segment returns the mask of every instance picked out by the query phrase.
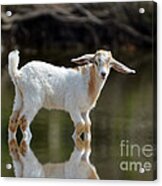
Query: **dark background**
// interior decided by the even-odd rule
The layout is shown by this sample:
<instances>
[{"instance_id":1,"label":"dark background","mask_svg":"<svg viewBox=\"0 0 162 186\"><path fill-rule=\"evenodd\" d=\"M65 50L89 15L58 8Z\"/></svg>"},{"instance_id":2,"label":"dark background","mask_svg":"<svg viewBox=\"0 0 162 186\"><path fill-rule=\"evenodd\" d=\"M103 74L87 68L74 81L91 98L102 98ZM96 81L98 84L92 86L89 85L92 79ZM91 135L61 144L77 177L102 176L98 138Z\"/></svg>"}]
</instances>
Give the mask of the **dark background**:
<instances>
[{"instance_id":1,"label":"dark background","mask_svg":"<svg viewBox=\"0 0 162 186\"><path fill-rule=\"evenodd\" d=\"M152 36L153 34L153 25L157 23L152 21L153 17L153 2L134 2L126 3L106 3L77 4L33 5L22 5L2 6L2 16L1 20L2 24L2 60L2 67L6 66L6 57L9 51L16 47L24 53L21 55L27 55L29 54L35 57L44 58L50 61L54 61L53 56L56 56L58 64L68 65L61 60L63 56L68 60L74 55L80 55L81 53L94 52L98 49L102 48L110 50L113 52L114 56L118 57L120 51L130 56L135 54L136 52L152 50L152 45L154 41ZM139 14L139 8L143 7L146 10L144 14ZM12 11L12 17L6 17L6 11ZM63 51L60 56L61 49Z\"/></svg>"}]
</instances>

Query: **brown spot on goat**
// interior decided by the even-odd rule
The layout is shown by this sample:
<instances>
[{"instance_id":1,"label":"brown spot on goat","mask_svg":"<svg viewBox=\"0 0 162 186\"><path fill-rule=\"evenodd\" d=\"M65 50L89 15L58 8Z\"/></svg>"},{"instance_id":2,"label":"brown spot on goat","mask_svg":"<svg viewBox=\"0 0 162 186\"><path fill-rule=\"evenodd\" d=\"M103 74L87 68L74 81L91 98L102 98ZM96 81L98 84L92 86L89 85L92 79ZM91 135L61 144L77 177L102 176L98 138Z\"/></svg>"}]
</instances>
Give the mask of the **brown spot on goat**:
<instances>
[{"instance_id":1,"label":"brown spot on goat","mask_svg":"<svg viewBox=\"0 0 162 186\"><path fill-rule=\"evenodd\" d=\"M90 76L88 84L88 93L90 100L92 104L96 102L97 98L96 83L96 70L94 64L90 67Z\"/></svg>"},{"instance_id":2,"label":"brown spot on goat","mask_svg":"<svg viewBox=\"0 0 162 186\"><path fill-rule=\"evenodd\" d=\"M17 131L18 125L18 119L19 113L20 112L14 111L10 117L9 126L9 130L14 133Z\"/></svg>"},{"instance_id":3,"label":"brown spot on goat","mask_svg":"<svg viewBox=\"0 0 162 186\"><path fill-rule=\"evenodd\" d=\"M22 117L19 122L20 127L23 132L26 130L27 126L28 125L27 120L25 116L22 116Z\"/></svg>"},{"instance_id":4,"label":"brown spot on goat","mask_svg":"<svg viewBox=\"0 0 162 186\"><path fill-rule=\"evenodd\" d=\"M19 160L20 159L19 152L19 148L17 142L17 140L15 139L11 139L13 140L10 140L8 144L9 146L10 155L11 155L14 160Z\"/></svg>"}]
</instances>

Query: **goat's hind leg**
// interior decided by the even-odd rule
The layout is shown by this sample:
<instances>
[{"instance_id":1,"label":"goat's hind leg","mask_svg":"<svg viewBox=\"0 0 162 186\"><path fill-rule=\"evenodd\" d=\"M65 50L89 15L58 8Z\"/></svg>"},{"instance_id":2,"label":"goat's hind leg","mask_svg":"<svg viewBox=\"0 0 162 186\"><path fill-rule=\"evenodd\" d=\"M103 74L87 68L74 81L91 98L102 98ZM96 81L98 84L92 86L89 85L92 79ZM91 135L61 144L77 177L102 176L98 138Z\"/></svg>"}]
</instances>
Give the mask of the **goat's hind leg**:
<instances>
[{"instance_id":1,"label":"goat's hind leg","mask_svg":"<svg viewBox=\"0 0 162 186\"><path fill-rule=\"evenodd\" d=\"M20 112L22 108L23 103L22 99L22 95L20 91L16 86L15 89L15 94L16 92L15 96L13 108L11 116L10 116L8 128L9 134L9 138L11 134L15 135L18 127L18 120Z\"/></svg>"},{"instance_id":2,"label":"goat's hind leg","mask_svg":"<svg viewBox=\"0 0 162 186\"><path fill-rule=\"evenodd\" d=\"M30 143L30 139L32 138L32 134L30 130L30 125L35 116L40 108L41 108L40 103L39 105L31 101L29 97L28 99L24 99L23 102L23 107L19 115L19 120L18 122L23 135L23 138ZM27 138L28 140L25 139Z\"/></svg>"},{"instance_id":3,"label":"goat's hind leg","mask_svg":"<svg viewBox=\"0 0 162 186\"><path fill-rule=\"evenodd\" d=\"M15 97L13 107L12 113L9 120L8 131L8 144L10 155L12 158L14 168L14 172L16 177L21 177L22 173L22 163L20 159L20 155L19 148L16 137L16 134L18 126L18 121L19 115L21 111L23 105L22 96L22 95L19 89L15 85Z\"/></svg>"},{"instance_id":4,"label":"goat's hind leg","mask_svg":"<svg viewBox=\"0 0 162 186\"><path fill-rule=\"evenodd\" d=\"M28 144L29 145L32 138L32 134L30 130L30 120L26 118L29 118L29 115L28 115L24 113L24 114L19 120L19 122L20 128L23 134L23 137L20 143L20 151L23 156L26 154L27 150L27 145L25 144Z\"/></svg>"}]
</instances>

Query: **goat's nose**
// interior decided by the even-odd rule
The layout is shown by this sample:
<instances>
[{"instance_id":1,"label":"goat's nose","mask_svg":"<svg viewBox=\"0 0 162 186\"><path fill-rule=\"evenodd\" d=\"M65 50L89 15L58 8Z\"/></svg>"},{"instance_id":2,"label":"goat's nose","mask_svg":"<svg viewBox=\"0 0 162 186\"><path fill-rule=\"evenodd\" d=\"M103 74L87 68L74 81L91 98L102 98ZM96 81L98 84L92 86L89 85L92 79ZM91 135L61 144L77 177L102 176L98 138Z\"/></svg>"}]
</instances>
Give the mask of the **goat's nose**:
<instances>
[{"instance_id":1,"label":"goat's nose","mask_svg":"<svg viewBox=\"0 0 162 186\"><path fill-rule=\"evenodd\" d=\"M106 73L105 72L101 72L101 75L104 79L106 75Z\"/></svg>"}]
</instances>

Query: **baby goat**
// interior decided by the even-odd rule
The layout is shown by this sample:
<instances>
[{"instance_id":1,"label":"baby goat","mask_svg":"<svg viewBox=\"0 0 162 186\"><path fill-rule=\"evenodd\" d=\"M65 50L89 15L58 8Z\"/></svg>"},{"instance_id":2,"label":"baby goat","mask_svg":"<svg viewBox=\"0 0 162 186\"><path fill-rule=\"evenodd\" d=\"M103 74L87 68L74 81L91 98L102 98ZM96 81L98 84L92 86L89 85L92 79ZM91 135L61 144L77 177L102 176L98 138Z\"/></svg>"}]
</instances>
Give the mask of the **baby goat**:
<instances>
[{"instance_id":1,"label":"baby goat","mask_svg":"<svg viewBox=\"0 0 162 186\"><path fill-rule=\"evenodd\" d=\"M9 126L9 130L15 135L19 124L21 129L24 134L30 132L29 126L35 116L42 107L49 109L57 109L67 111L70 115L73 122L76 128L75 133L76 135L80 135L84 132L89 134L91 123L89 116L91 109L95 107L96 102L110 72L111 67L112 68L117 71L123 73L135 73L135 71L127 67L114 59L110 51L100 50L93 54L87 54L77 58L71 60L72 62L85 65L75 68L69 68L59 67L39 61L33 61L24 66L20 69L18 69L19 59L19 51L15 50L15 51L10 52L8 57L9 61L9 65L8 67L11 78L15 86L15 101L13 106L13 110L12 114L10 118Z\"/></svg>"}]
</instances>

